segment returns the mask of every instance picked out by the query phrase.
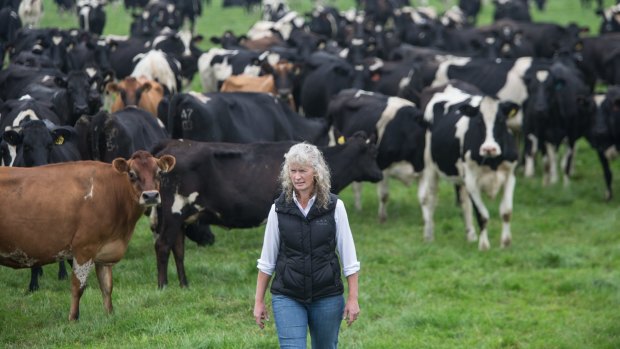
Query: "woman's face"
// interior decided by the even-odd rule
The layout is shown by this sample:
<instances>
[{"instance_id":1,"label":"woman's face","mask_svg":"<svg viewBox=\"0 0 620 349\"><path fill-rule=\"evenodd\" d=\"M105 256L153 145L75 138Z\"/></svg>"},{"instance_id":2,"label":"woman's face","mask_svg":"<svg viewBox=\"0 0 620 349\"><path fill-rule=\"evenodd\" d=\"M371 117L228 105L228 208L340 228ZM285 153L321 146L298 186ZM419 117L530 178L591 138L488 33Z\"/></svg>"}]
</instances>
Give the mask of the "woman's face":
<instances>
[{"instance_id":1,"label":"woman's face","mask_svg":"<svg viewBox=\"0 0 620 349\"><path fill-rule=\"evenodd\" d=\"M299 193L311 193L314 189L314 179L315 171L311 166L298 164L293 163L289 167L289 175L294 187L295 191Z\"/></svg>"}]
</instances>

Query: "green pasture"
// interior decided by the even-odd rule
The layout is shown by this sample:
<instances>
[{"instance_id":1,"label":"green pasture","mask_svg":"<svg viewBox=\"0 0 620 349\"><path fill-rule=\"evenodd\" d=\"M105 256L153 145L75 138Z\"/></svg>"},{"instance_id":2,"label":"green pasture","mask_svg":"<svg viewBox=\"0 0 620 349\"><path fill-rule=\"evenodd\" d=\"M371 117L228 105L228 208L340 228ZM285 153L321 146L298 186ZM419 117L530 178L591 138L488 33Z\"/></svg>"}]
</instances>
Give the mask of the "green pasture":
<instances>
[{"instance_id":1,"label":"green pasture","mask_svg":"<svg viewBox=\"0 0 620 349\"><path fill-rule=\"evenodd\" d=\"M352 327L342 326L339 348L407 348L616 349L620 347L620 181L615 179L616 197L609 202L603 201L604 187L602 172L595 154L585 141L579 141L577 151L574 178L567 188L560 184L543 187L540 171L535 178L525 179L519 171L515 194L512 230L514 243L507 249L499 249L500 221L498 214L499 199L486 199L491 214L490 231L491 251L479 252L476 244L466 242L460 211L456 204L452 186L442 181L435 221L435 243L425 243L422 236L423 223L416 194L418 185L407 187L395 181L391 185L388 222L380 225L377 220L377 202L374 184L364 184L362 212L354 210L351 189L346 189L340 194L347 208L362 268L360 275L360 318ZM263 227L241 230L215 229L215 245L201 248L188 241L185 259L190 288L179 289L173 258L169 265L169 284L164 290L158 290L153 240L147 221L143 219L139 223L124 259L114 267L113 315L105 315L94 272L82 298L80 321L67 322L70 302L70 282L56 280L57 266L45 266L39 292L27 293L30 271L0 267L0 348L278 348L273 319L262 331L255 325L252 313L257 270L256 263L262 245ZM242 33L260 14L246 14L243 9L221 9L217 0L198 23L198 32L208 38L229 29ZM536 19L566 23L573 21L596 28L599 24L592 11L582 11L577 0L549 0L547 13L532 12ZM108 5L107 34L127 34L130 21L121 6ZM45 26L75 27L78 23L73 16L56 14L54 4L46 0ZM303 12L311 7L311 2L291 0L293 7ZM480 21L488 24L491 11L487 6ZM620 160L611 165L616 176L620 175ZM351 1L339 3L341 8L350 7ZM442 7L443 1L430 1Z\"/></svg>"}]
</instances>

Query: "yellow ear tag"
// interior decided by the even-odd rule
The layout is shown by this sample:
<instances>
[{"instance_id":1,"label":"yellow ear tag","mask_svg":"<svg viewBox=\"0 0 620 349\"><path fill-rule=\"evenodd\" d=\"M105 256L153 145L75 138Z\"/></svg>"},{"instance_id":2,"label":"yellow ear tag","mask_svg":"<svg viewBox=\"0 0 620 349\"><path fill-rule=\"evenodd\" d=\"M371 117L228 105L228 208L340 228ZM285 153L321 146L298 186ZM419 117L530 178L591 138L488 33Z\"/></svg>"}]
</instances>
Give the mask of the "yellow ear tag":
<instances>
[{"instance_id":1,"label":"yellow ear tag","mask_svg":"<svg viewBox=\"0 0 620 349\"><path fill-rule=\"evenodd\" d=\"M58 136L60 137L56 138L55 143L57 145L62 145L64 142L64 137L62 136Z\"/></svg>"},{"instance_id":2,"label":"yellow ear tag","mask_svg":"<svg viewBox=\"0 0 620 349\"><path fill-rule=\"evenodd\" d=\"M511 109L511 110L508 115L508 118L510 118L514 117L517 113L517 109Z\"/></svg>"},{"instance_id":3,"label":"yellow ear tag","mask_svg":"<svg viewBox=\"0 0 620 349\"><path fill-rule=\"evenodd\" d=\"M345 138L344 136L340 136L337 140L337 143L341 145L345 143Z\"/></svg>"}]
</instances>

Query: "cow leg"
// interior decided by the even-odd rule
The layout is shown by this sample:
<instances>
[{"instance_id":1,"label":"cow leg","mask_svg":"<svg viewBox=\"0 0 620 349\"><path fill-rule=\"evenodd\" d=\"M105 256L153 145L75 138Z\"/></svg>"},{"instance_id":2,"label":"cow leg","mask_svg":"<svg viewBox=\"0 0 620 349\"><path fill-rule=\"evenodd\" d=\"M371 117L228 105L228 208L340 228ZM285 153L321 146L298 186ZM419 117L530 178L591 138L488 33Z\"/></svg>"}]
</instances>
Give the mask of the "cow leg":
<instances>
[{"instance_id":1,"label":"cow leg","mask_svg":"<svg viewBox=\"0 0 620 349\"><path fill-rule=\"evenodd\" d=\"M177 273L179 279L180 287L187 287L188 283L185 271L184 264L184 248L185 234L178 234L172 250L176 265Z\"/></svg>"},{"instance_id":2,"label":"cow leg","mask_svg":"<svg viewBox=\"0 0 620 349\"><path fill-rule=\"evenodd\" d=\"M68 276L67 270L65 264L66 263L62 260L58 262L59 266L58 277L59 280L66 280Z\"/></svg>"},{"instance_id":3,"label":"cow leg","mask_svg":"<svg viewBox=\"0 0 620 349\"><path fill-rule=\"evenodd\" d=\"M549 143L545 143L546 151L546 155L544 158L544 166L543 185L546 186L557 183L558 179L557 166L557 154L556 152L557 148L553 144Z\"/></svg>"},{"instance_id":4,"label":"cow leg","mask_svg":"<svg viewBox=\"0 0 620 349\"><path fill-rule=\"evenodd\" d=\"M378 214L380 223L384 223L387 219L387 203L389 199L389 180L387 175L384 170L383 179L378 183L377 188L377 192L379 199L379 203Z\"/></svg>"},{"instance_id":5,"label":"cow leg","mask_svg":"<svg viewBox=\"0 0 620 349\"><path fill-rule=\"evenodd\" d=\"M573 141L572 144L569 143L567 150L562 159L561 164L562 168L564 171L563 182L565 188L570 184L570 177L572 177L574 168L574 164L573 160L575 152L575 146Z\"/></svg>"},{"instance_id":6,"label":"cow leg","mask_svg":"<svg viewBox=\"0 0 620 349\"><path fill-rule=\"evenodd\" d=\"M31 275L29 287L29 292L33 292L39 289L38 277L43 275L43 271L42 267L38 266L39 267L33 267L29 270L31 270Z\"/></svg>"},{"instance_id":7,"label":"cow leg","mask_svg":"<svg viewBox=\"0 0 620 349\"><path fill-rule=\"evenodd\" d=\"M362 193L362 183L360 182L353 182L352 185L352 189L354 197L354 205L357 211L361 211L362 209L362 197L361 199Z\"/></svg>"},{"instance_id":8,"label":"cow leg","mask_svg":"<svg viewBox=\"0 0 620 349\"><path fill-rule=\"evenodd\" d=\"M77 320L79 317L79 304L80 300L85 288L88 275L92 269L94 265L93 261L89 260L80 265L78 262L78 258L77 257L73 259L72 287L71 290L72 297L69 318L69 320Z\"/></svg>"},{"instance_id":9,"label":"cow leg","mask_svg":"<svg viewBox=\"0 0 620 349\"><path fill-rule=\"evenodd\" d=\"M424 222L424 237L425 241L430 242L434 240L434 232L433 234L434 227L433 216L437 201L437 194L438 176L435 170L427 167L423 172L421 180L418 189L418 198L422 211Z\"/></svg>"},{"instance_id":10,"label":"cow leg","mask_svg":"<svg viewBox=\"0 0 620 349\"><path fill-rule=\"evenodd\" d=\"M488 210L484 204L481 196L480 189L476 183L476 179L474 175L469 175L465 174L465 185L467 189L469 196L473 202L474 207L476 214L480 231L479 240L479 251L488 250L490 247L487 228L489 218L489 214Z\"/></svg>"},{"instance_id":11,"label":"cow leg","mask_svg":"<svg viewBox=\"0 0 620 349\"><path fill-rule=\"evenodd\" d=\"M96 272L99 284L100 289L102 294L104 308L108 314L113 312L112 300L111 296L113 287L112 274L112 266L110 265L96 264Z\"/></svg>"},{"instance_id":12,"label":"cow leg","mask_svg":"<svg viewBox=\"0 0 620 349\"><path fill-rule=\"evenodd\" d=\"M612 180L613 176L609 164L609 160L603 151L596 151L600 162L603 169L604 177L606 185L606 189L605 200L610 201L613 195L612 186Z\"/></svg>"},{"instance_id":13,"label":"cow leg","mask_svg":"<svg viewBox=\"0 0 620 349\"><path fill-rule=\"evenodd\" d=\"M514 189L516 184L516 180L513 169L508 175L504 187L503 194L499 209L502 221L501 247L504 248L510 246L512 238L511 236L510 223L513 209L513 205Z\"/></svg>"},{"instance_id":14,"label":"cow leg","mask_svg":"<svg viewBox=\"0 0 620 349\"><path fill-rule=\"evenodd\" d=\"M535 170L535 155L537 151L538 147L538 140L536 136L530 133L525 139L524 144L524 151L525 163L524 176L529 178L534 176Z\"/></svg>"},{"instance_id":15,"label":"cow leg","mask_svg":"<svg viewBox=\"0 0 620 349\"><path fill-rule=\"evenodd\" d=\"M168 261L170 253L170 248L160 236L155 242L155 250L157 262L158 278L158 288L161 289L165 287L168 282L167 273L167 269Z\"/></svg>"},{"instance_id":16,"label":"cow leg","mask_svg":"<svg viewBox=\"0 0 620 349\"><path fill-rule=\"evenodd\" d=\"M472 202L470 198L466 188L462 185L456 185L457 190L458 194L458 199L461 207L465 225L466 229L466 237L469 242L474 242L478 240L477 234L473 225L473 215Z\"/></svg>"}]
</instances>

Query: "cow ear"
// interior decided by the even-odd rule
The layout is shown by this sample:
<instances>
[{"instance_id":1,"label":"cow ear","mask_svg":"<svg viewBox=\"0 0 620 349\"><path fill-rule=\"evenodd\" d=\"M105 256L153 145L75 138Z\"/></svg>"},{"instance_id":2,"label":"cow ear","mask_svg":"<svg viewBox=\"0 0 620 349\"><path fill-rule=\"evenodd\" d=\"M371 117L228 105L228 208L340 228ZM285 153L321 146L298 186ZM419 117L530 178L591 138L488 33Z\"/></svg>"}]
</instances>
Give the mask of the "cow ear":
<instances>
[{"instance_id":1,"label":"cow ear","mask_svg":"<svg viewBox=\"0 0 620 349\"><path fill-rule=\"evenodd\" d=\"M191 42L194 43L201 43L203 41L204 37L201 35L195 35L197 36L193 36Z\"/></svg>"},{"instance_id":2,"label":"cow ear","mask_svg":"<svg viewBox=\"0 0 620 349\"><path fill-rule=\"evenodd\" d=\"M211 43L216 44L221 44L221 38L214 36L213 35L210 39Z\"/></svg>"},{"instance_id":3,"label":"cow ear","mask_svg":"<svg viewBox=\"0 0 620 349\"><path fill-rule=\"evenodd\" d=\"M174 167L176 163L176 159L174 156L170 155L162 155L158 160L158 166L160 167L163 172L170 172Z\"/></svg>"},{"instance_id":4,"label":"cow ear","mask_svg":"<svg viewBox=\"0 0 620 349\"><path fill-rule=\"evenodd\" d=\"M126 159L122 158L118 157L120 158L117 158L112 161L112 165L115 170L120 173L124 173L129 172L129 165Z\"/></svg>"},{"instance_id":5,"label":"cow ear","mask_svg":"<svg viewBox=\"0 0 620 349\"><path fill-rule=\"evenodd\" d=\"M54 140L54 144L59 145L61 145L72 138L73 134L70 129L69 129L62 127L58 127L51 132Z\"/></svg>"},{"instance_id":6,"label":"cow ear","mask_svg":"<svg viewBox=\"0 0 620 349\"><path fill-rule=\"evenodd\" d=\"M13 146L17 146L22 143L23 137L18 131L14 130L8 130L3 133L2 137L4 141Z\"/></svg>"},{"instance_id":7,"label":"cow ear","mask_svg":"<svg viewBox=\"0 0 620 349\"><path fill-rule=\"evenodd\" d=\"M515 116L519 110L519 105L515 103L511 102L502 102L500 105L501 110L505 116L509 119Z\"/></svg>"},{"instance_id":8,"label":"cow ear","mask_svg":"<svg viewBox=\"0 0 620 349\"><path fill-rule=\"evenodd\" d=\"M263 74L272 74L274 73L274 69L272 65L267 61L266 60L261 63L261 70Z\"/></svg>"},{"instance_id":9,"label":"cow ear","mask_svg":"<svg viewBox=\"0 0 620 349\"><path fill-rule=\"evenodd\" d=\"M116 83L112 82L111 82L107 84L106 85L106 91L109 92L118 93L119 91L118 85Z\"/></svg>"}]
</instances>

